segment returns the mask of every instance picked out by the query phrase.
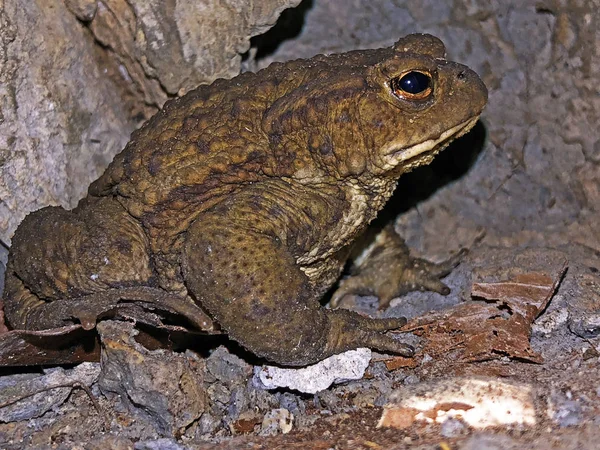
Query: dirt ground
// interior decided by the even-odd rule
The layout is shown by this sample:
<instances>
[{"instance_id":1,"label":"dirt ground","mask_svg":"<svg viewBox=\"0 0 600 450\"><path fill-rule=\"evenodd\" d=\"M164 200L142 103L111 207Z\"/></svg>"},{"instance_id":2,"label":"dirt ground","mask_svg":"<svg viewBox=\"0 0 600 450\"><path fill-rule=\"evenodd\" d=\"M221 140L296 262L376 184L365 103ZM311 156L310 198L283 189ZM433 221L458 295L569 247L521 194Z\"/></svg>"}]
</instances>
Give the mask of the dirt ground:
<instances>
[{"instance_id":1,"label":"dirt ground","mask_svg":"<svg viewBox=\"0 0 600 450\"><path fill-rule=\"evenodd\" d=\"M343 306L373 315L413 318L402 337L417 346L418 354L412 361L374 354L364 377L310 395L284 389L264 391L253 380L254 369L262 363L223 337L213 336L193 343L173 332L167 337L175 351L162 349L149 330L137 332L130 323L105 322L100 342L88 332L76 336L102 352L102 362L26 368L3 368L0 380L0 448L231 449L594 449L600 439L600 172L600 2L569 0L517 1L385 1L306 0L284 12L273 29L251 40L253 47L242 60L243 70L256 70L272 62L324 53L392 44L399 36L414 32L430 32L445 41L450 58L469 65L480 74L490 90L489 103L480 124L469 135L454 143L430 165L405 176L379 221L393 220L414 254L439 262L467 247L470 251L445 281L452 293L446 296L419 291L394 300L386 311L378 311L374 298L347 298ZM451 394L472 379L484 383L487 390L477 398ZM422 400L438 390L441 399L419 411L410 394ZM506 406L509 415L496 423L483 421Z\"/></svg>"}]
</instances>

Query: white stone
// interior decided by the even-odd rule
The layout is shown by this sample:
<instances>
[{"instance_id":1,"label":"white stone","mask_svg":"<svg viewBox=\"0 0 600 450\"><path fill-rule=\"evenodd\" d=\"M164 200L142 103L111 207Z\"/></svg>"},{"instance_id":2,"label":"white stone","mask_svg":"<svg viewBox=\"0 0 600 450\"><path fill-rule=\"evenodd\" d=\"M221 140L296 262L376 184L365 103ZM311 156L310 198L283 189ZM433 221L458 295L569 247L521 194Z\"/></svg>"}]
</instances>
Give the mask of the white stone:
<instances>
[{"instance_id":1,"label":"white stone","mask_svg":"<svg viewBox=\"0 0 600 450\"><path fill-rule=\"evenodd\" d=\"M313 394L326 389L333 384L337 384L362 378L371 359L371 350L366 348L360 348L329 357L313 365L301 368L285 368L270 366L255 367L255 371L253 381L256 386L263 389L274 389L282 387L296 390L301 392Z\"/></svg>"},{"instance_id":2,"label":"white stone","mask_svg":"<svg viewBox=\"0 0 600 450\"><path fill-rule=\"evenodd\" d=\"M489 427L516 425L532 426L536 424L536 411L534 401L533 386L529 384L484 377L473 378L449 378L403 387L391 394L389 403L385 405L378 427L408 428L416 421L442 424L450 419L459 419L474 429L483 429Z\"/></svg>"}]
</instances>

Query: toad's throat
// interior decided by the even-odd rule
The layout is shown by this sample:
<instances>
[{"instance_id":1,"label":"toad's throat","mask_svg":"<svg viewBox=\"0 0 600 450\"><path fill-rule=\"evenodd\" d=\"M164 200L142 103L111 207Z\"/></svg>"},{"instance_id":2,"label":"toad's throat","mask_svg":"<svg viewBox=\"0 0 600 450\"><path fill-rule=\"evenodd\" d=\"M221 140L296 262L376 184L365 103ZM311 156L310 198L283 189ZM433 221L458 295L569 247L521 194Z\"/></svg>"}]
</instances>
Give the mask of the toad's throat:
<instances>
[{"instance_id":1,"label":"toad's throat","mask_svg":"<svg viewBox=\"0 0 600 450\"><path fill-rule=\"evenodd\" d=\"M422 165L421 158L429 160L446 147L455 139L467 133L476 123L479 117L475 117L459 124L445 131L437 138L424 141L415 145L397 150L393 150L387 154L388 161L394 165L402 164L405 165Z\"/></svg>"}]
</instances>

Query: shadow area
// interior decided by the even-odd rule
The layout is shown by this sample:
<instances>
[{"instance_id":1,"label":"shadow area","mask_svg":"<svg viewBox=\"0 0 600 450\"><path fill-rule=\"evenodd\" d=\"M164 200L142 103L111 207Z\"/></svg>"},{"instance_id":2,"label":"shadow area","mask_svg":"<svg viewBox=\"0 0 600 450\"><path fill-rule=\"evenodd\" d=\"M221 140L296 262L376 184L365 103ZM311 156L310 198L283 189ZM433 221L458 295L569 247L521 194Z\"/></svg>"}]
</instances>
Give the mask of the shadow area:
<instances>
[{"instance_id":1,"label":"shadow area","mask_svg":"<svg viewBox=\"0 0 600 450\"><path fill-rule=\"evenodd\" d=\"M485 125L479 120L471 131L453 142L433 160L431 164L423 166L401 176L394 194L369 227L379 231L388 223L393 220L399 215L409 210L430 197L437 191L449 184L460 179L467 174L474 165L483 150L487 135Z\"/></svg>"},{"instance_id":2,"label":"shadow area","mask_svg":"<svg viewBox=\"0 0 600 450\"><path fill-rule=\"evenodd\" d=\"M293 39L299 35L304 27L306 14L314 6L314 0L304 0L296 7L287 9L282 12L275 25L266 32L250 39L251 49L255 49L256 53L254 59L258 61L273 54L283 42ZM250 51L243 55L243 59L247 59L250 55Z\"/></svg>"}]
</instances>

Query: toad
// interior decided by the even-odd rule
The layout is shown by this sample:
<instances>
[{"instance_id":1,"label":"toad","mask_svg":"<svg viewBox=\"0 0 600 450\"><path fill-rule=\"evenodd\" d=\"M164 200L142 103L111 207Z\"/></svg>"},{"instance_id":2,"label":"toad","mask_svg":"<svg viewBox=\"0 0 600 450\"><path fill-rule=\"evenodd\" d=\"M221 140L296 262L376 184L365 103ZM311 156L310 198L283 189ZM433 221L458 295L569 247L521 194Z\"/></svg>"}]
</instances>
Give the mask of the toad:
<instances>
[{"instance_id":1,"label":"toad","mask_svg":"<svg viewBox=\"0 0 600 450\"><path fill-rule=\"evenodd\" d=\"M465 133L475 124L487 101L487 90L478 76L466 66L446 60L443 42L430 35L416 34L401 38L393 47L328 55L275 64L256 73L244 73L230 80L221 79L174 99L132 135L132 139L72 211L49 206L27 216L15 233L7 267L4 298L7 321L16 329L39 329L92 320L85 312L108 295L128 298L127 292L138 292L130 300L144 301L144 296L181 299L180 304L203 308L231 338L255 354L282 365L302 366L359 346L409 356L413 350L385 332L403 326L405 318L371 318L343 309L326 309L318 302L340 275L354 240L385 204L402 174L427 163L451 141ZM413 288L445 288L435 276L402 264L409 276L402 279ZM389 291L399 292L400 280L386 280Z\"/></svg>"}]
</instances>

